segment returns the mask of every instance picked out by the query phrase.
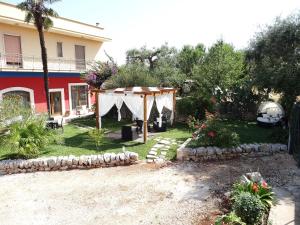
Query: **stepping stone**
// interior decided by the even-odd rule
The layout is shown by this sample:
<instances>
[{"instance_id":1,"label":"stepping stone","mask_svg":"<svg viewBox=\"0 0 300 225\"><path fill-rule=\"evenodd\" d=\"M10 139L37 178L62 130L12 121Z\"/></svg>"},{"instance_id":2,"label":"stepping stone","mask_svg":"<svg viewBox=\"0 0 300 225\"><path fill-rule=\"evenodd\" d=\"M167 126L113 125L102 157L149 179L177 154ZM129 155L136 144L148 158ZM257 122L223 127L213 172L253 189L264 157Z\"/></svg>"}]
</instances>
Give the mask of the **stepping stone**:
<instances>
[{"instance_id":1,"label":"stepping stone","mask_svg":"<svg viewBox=\"0 0 300 225\"><path fill-rule=\"evenodd\" d=\"M165 159L165 156L164 155L160 155L159 158L161 159Z\"/></svg>"},{"instance_id":2,"label":"stepping stone","mask_svg":"<svg viewBox=\"0 0 300 225\"><path fill-rule=\"evenodd\" d=\"M162 151L161 154L161 155L166 156L167 152L166 151Z\"/></svg>"},{"instance_id":3,"label":"stepping stone","mask_svg":"<svg viewBox=\"0 0 300 225\"><path fill-rule=\"evenodd\" d=\"M155 151L151 151L153 150L149 151L149 153L147 154L152 155L157 155L157 152Z\"/></svg>"},{"instance_id":4,"label":"stepping stone","mask_svg":"<svg viewBox=\"0 0 300 225\"><path fill-rule=\"evenodd\" d=\"M166 145L166 147L165 145L163 149L170 149L172 147L168 145Z\"/></svg>"},{"instance_id":5,"label":"stepping stone","mask_svg":"<svg viewBox=\"0 0 300 225\"><path fill-rule=\"evenodd\" d=\"M145 158L150 159L156 159L157 157L158 156L151 155L147 155L147 157Z\"/></svg>"},{"instance_id":6,"label":"stepping stone","mask_svg":"<svg viewBox=\"0 0 300 225\"><path fill-rule=\"evenodd\" d=\"M152 147L157 148L161 148L165 146L162 144L156 144Z\"/></svg>"},{"instance_id":7,"label":"stepping stone","mask_svg":"<svg viewBox=\"0 0 300 225\"><path fill-rule=\"evenodd\" d=\"M152 159L147 159L146 162L149 163L153 163L155 161Z\"/></svg>"},{"instance_id":8,"label":"stepping stone","mask_svg":"<svg viewBox=\"0 0 300 225\"><path fill-rule=\"evenodd\" d=\"M169 145L171 142L167 140L162 140L158 143L161 144Z\"/></svg>"}]
</instances>

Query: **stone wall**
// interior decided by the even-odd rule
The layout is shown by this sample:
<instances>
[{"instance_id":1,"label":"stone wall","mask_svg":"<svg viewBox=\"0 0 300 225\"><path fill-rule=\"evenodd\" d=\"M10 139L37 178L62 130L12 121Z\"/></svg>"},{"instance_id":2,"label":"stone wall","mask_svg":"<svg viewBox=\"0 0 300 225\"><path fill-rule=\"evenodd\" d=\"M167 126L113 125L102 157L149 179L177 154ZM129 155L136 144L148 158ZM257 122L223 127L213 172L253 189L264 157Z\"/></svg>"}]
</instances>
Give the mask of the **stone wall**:
<instances>
[{"instance_id":1,"label":"stone wall","mask_svg":"<svg viewBox=\"0 0 300 225\"><path fill-rule=\"evenodd\" d=\"M188 139L181 147L177 149L177 160L187 161L191 160L192 161L200 161L219 160L230 159L240 157L253 157L271 155L278 153L287 153L287 146L283 144L243 144L237 147L228 148L208 147L189 148L185 146L189 143L190 139Z\"/></svg>"},{"instance_id":2,"label":"stone wall","mask_svg":"<svg viewBox=\"0 0 300 225\"><path fill-rule=\"evenodd\" d=\"M45 158L40 158L25 160L4 160L0 161L0 174L26 173L28 172L43 171L66 170L71 169L83 169L87 168L108 167L126 165L132 164L138 161L138 154L133 152L116 153L106 153L102 155L84 155L77 157L72 155L68 156L51 157Z\"/></svg>"}]
</instances>

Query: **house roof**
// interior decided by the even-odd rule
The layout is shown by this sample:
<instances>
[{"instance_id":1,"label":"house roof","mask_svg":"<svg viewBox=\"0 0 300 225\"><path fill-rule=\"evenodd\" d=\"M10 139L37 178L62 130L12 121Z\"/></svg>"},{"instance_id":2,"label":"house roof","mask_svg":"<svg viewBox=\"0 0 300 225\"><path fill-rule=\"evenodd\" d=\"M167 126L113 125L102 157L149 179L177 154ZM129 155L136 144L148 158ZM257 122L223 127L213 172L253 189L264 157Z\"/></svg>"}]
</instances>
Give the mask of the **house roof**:
<instances>
[{"instance_id":1,"label":"house roof","mask_svg":"<svg viewBox=\"0 0 300 225\"><path fill-rule=\"evenodd\" d=\"M94 92L107 93L126 94L130 93L133 94L144 94L149 95L156 94L160 94L172 92L176 92L177 90L176 88L168 87L122 87L124 88L107 89L93 90Z\"/></svg>"},{"instance_id":2,"label":"house roof","mask_svg":"<svg viewBox=\"0 0 300 225\"><path fill-rule=\"evenodd\" d=\"M58 17L56 18L52 18L54 25L47 32L63 34L64 35L88 39L98 41L104 42L106 41L110 41L111 39L103 36L103 28L98 26L85 23L69 19L62 17ZM0 23L9 24L15 26L25 27L27 28L36 29L33 23L28 23L24 22L25 12L18 9L15 5L3 2L0 2Z\"/></svg>"}]
</instances>

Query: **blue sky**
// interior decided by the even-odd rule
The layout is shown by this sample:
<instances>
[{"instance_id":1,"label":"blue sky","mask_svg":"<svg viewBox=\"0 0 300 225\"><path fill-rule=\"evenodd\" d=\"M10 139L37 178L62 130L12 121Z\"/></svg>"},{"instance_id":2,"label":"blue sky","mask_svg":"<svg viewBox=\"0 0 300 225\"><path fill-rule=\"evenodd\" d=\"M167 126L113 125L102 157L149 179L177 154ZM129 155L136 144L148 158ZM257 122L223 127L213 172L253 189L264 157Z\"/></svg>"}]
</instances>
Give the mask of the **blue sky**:
<instances>
[{"instance_id":1,"label":"blue sky","mask_svg":"<svg viewBox=\"0 0 300 225\"><path fill-rule=\"evenodd\" d=\"M93 24L99 22L101 26L105 28L103 35L112 38L112 42L104 44L102 50L105 50L116 59L119 64L124 63L126 50L133 48L138 48L144 45L148 47L157 47L166 42L171 46L179 48L186 44L195 45L200 42L210 47L216 40L221 38L232 44L237 48L246 48L250 40L254 35L264 25L272 23L277 16L284 17L292 13L299 12L300 8L300 0L206 0L115 0L63 0L56 3L52 6L61 16L70 18ZM21 0L6 0L6 2L13 3L19 3Z\"/></svg>"}]
</instances>

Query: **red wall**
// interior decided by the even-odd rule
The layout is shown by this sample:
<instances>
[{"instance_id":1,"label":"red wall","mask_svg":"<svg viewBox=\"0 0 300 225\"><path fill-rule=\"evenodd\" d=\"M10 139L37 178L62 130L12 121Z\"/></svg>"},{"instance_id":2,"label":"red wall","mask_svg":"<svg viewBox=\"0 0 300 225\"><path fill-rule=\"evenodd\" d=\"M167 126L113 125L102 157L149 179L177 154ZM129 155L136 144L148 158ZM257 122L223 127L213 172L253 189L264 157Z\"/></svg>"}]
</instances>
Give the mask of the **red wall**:
<instances>
[{"instance_id":1,"label":"red wall","mask_svg":"<svg viewBox=\"0 0 300 225\"><path fill-rule=\"evenodd\" d=\"M39 113L43 112L47 112L46 99L46 97L44 89L44 82L42 77L11 77L7 78L3 77L0 77L0 90L12 87L24 87L32 89L34 91L35 111ZM50 77L49 80L49 87L50 89L59 88L64 88L65 102L66 111L69 111L69 95L68 84L71 83L84 83L80 78L80 77ZM92 104L94 104L95 100L94 96L92 96L91 101Z\"/></svg>"}]
</instances>

